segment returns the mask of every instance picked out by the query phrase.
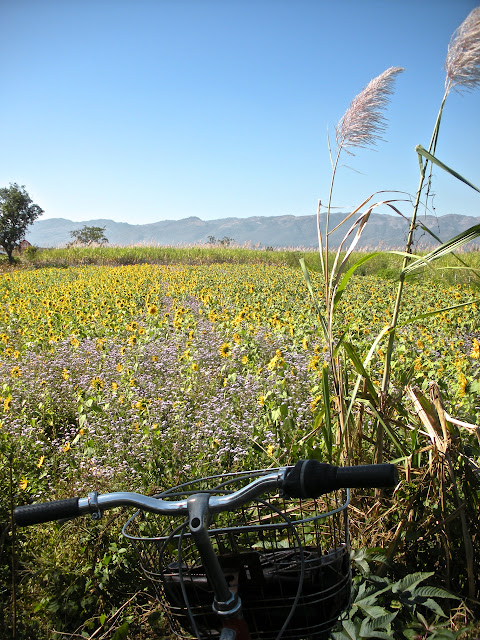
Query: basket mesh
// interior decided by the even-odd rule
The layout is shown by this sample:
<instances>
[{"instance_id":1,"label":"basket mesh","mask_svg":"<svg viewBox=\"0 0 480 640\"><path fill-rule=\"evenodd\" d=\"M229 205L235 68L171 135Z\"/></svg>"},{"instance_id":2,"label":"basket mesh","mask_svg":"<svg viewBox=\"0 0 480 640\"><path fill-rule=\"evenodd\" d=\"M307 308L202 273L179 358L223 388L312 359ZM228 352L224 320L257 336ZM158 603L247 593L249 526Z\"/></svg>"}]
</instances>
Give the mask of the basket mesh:
<instances>
[{"instance_id":1,"label":"basket mesh","mask_svg":"<svg viewBox=\"0 0 480 640\"><path fill-rule=\"evenodd\" d=\"M268 496L263 500L257 500L235 511L216 514L212 517L209 534L230 588L241 596L244 616L248 624L252 640L275 640L281 630L284 640L313 637L319 640L327 637L341 615L349 606L351 581L348 538L347 501L341 492L334 492L315 500L283 500L277 496ZM165 605L172 630L178 638L189 639L197 632L201 639L218 639L222 623L212 609L213 593L209 586L203 565L184 518L169 518L150 513L137 512L124 526L124 533L134 544L138 552L142 569L154 585L158 599ZM162 495L162 499L177 498L208 489L212 494L229 493L252 478L244 475L228 477L227 482L221 483L218 478L200 480Z\"/></svg>"}]
</instances>

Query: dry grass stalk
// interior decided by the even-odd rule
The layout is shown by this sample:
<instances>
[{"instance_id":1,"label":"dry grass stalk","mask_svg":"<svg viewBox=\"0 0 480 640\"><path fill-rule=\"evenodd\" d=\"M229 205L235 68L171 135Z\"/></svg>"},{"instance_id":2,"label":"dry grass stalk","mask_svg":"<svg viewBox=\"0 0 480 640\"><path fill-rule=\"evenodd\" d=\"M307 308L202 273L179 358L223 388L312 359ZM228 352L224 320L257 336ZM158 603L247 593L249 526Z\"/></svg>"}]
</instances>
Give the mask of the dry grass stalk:
<instances>
[{"instance_id":1,"label":"dry grass stalk","mask_svg":"<svg viewBox=\"0 0 480 640\"><path fill-rule=\"evenodd\" d=\"M386 121L382 114L388 103L390 96L393 92L394 81L397 75L404 70L400 67L390 67L377 77L371 80L367 86L356 96L336 127L336 140L338 148L348 150L354 147L364 147L375 145L377 141L382 139L381 134L386 130Z\"/></svg>"},{"instance_id":2,"label":"dry grass stalk","mask_svg":"<svg viewBox=\"0 0 480 640\"><path fill-rule=\"evenodd\" d=\"M406 390L415 408L416 413L425 427L429 437L432 443L437 450L444 454L447 450L448 446L448 441L441 430L441 426L436 415L434 413L434 408L429 404L427 400L419 390L408 386Z\"/></svg>"},{"instance_id":3,"label":"dry grass stalk","mask_svg":"<svg viewBox=\"0 0 480 640\"><path fill-rule=\"evenodd\" d=\"M460 495L454 466L450 452L450 445L448 437L442 438L440 423L434 413L434 408L421 392L408 386L407 391L413 403L418 416L426 428L433 445L433 451L428 452L431 454L430 463L432 477L434 457L436 462L435 469L436 474L440 477L442 484L444 483L443 461L445 461L448 469L451 481L451 490L453 494L461 524L466 561L469 595L471 599L475 599L476 589L476 578L474 570L474 554L472 538L470 534L465 511L465 503ZM436 394L435 383L430 383L433 388L433 396ZM446 522L447 516L443 503L442 508ZM451 451L456 456L456 450ZM441 400L438 390L438 399ZM439 459L437 452L441 454ZM448 546L448 535L447 537L447 548Z\"/></svg>"},{"instance_id":4,"label":"dry grass stalk","mask_svg":"<svg viewBox=\"0 0 480 640\"><path fill-rule=\"evenodd\" d=\"M460 92L463 90L468 91L472 90L480 84L480 7L473 9L464 21L454 33L450 42L445 65L446 73L445 88L447 93L453 88Z\"/></svg>"}]
</instances>

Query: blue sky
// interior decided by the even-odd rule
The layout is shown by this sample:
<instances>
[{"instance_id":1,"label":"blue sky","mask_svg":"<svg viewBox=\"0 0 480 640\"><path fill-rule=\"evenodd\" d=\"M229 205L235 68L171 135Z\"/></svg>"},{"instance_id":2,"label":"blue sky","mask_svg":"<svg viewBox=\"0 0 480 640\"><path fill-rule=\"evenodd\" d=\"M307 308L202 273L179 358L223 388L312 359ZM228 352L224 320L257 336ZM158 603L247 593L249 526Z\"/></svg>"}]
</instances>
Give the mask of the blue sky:
<instances>
[{"instance_id":1,"label":"blue sky","mask_svg":"<svg viewBox=\"0 0 480 640\"><path fill-rule=\"evenodd\" d=\"M314 214L318 199L327 201L330 178L327 127L334 142L334 128L354 97L371 79L392 65L404 67L387 112L388 126L383 142L373 150L359 150L338 173L333 204L345 212L379 189L415 192L418 182L418 164L414 148L419 142L427 148L444 89L444 64L449 38L479 0L69 0L0 0L2 97L0 101L0 187L17 181L45 211L44 218L60 217L80 221L102 218L138 224L197 216L205 220L232 217ZM452 92L447 100L437 151L438 157L480 187L480 90L461 95ZM435 214L453 213L480 216L480 195L439 170L434 172ZM401 210L408 216L411 207L404 203Z\"/></svg>"}]
</instances>

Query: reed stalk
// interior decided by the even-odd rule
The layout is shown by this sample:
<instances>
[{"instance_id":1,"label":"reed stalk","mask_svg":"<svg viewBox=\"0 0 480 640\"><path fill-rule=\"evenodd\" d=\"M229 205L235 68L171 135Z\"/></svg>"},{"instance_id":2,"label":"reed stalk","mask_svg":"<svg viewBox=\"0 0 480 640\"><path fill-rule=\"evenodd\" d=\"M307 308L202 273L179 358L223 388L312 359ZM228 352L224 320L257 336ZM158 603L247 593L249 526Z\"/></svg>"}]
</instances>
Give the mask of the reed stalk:
<instances>
[{"instance_id":1,"label":"reed stalk","mask_svg":"<svg viewBox=\"0 0 480 640\"><path fill-rule=\"evenodd\" d=\"M458 92L474 90L480 83L480 7L473 10L452 36L448 49L445 65L446 73L444 93L434 127L428 151L433 156L435 152L439 135L441 121L447 97L453 88ZM406 274L405 270L411 259L405 255L400 276L392 318L389 329L389 336L384 363L384 369L381 388L382 399L387 397L390 383L393 351ZM428 157L424 161L419 155L420 171L420 178L413 209L405 251L406 254L412 254L413 236L416 227L417 217L425 184L427 169L429 162ZM383 426L379 423L377 427L376 462L381 462L383 455ZM429 194L427 188L427 200Z\"/></svg>"},{"instance_id":2,"label":"reed stalk","mask_svg":"<svg viewBox=\"0 0 480 640\"><path fill-rule=\"evenodd\" d=\"M329 143L329 148L332 170L326 213L325 231L323 236L320 223L320 201L317 212L317 222L320 258L324 281L325 318L321 321L329 352L329 373L333 387L333 394L338 421L338 430L336 436L336 443L339 447L343 444L347 460L350 439L347 433L347 423L349 412L347 408L347 392L343 369L344 365L335 342L333 324L335 308L335 298L339 256L339 251L331 268L329 260L329 236L335 230L330 230L330 217L334 187L340 159L343 152L354 155L354 150L360 147L365 148L375 145L386 128L386 121L383 114L393 90L394 80L403 69L399 67L391 67L371 81L354 99L336 126L336 153L333 159ZM325 412L328 417L330 398L324 394ZM354 212L346 216L336 228L349 220L359 209L358 207ZM353 226L346 236L347 239L352 231ZM369 218L367 212L365 222ZM329 424L334 424L329 420Z\"/></svg>"}]
</instances>

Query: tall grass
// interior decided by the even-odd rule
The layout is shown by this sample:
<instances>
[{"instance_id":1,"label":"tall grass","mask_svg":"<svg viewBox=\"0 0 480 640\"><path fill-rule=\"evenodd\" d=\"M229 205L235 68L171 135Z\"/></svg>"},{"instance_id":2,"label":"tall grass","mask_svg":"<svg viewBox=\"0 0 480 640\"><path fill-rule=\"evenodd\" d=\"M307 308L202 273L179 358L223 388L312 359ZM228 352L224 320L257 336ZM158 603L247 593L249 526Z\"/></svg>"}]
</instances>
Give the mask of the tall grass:
<instances>
[{"instance_id":1,"label":"tall grass","mask_svg":"<svg viewBox=\"0 0 480 640\"><path fill-rule=\"evenodd\" d=\"M195 264L230 263L248 264L262 262L273 264L283 264L298 265L298 256L305 254L315 255L314 251L295 249L261 250L245 248L232 248L197 246L176 247L150 246L141 245L128 247L103 246L99 247L79 247L40 249L29 255L20 256L20 264L27 267L64 267L91 264L110 266L138 264L168 264L172 263Z\"/></svg>"},{"instance_id":2,"label":"tall grass","mask_svg":"<svg viewBox=\"0 0 480 640\"><path fill-rule=\"evenodd\" d=\"M398 326L405 280L414 272L429 266L435 261L462 248L466 243L480 235L480 225L474 226L412 262L414 235L420 206L428 203L432 163L436 164L478 191L476 187L436 158L435 154L443 111L448 95L453 88L458 91L471 90L480 83L480 8L473 11L455 33L450 43L446 63L445 90L427 152L420 144L417 148L420 167L420 179L414 203L406 246L404 252L390 252L402 257L398 275L397 293L391 318L375 341L364 361L348 340L348 326L342 334L334 333L334 317L337 306L351 277L370 260L379 257L375 252L363 257L352 263L351 257L374 208L384 205L400 215L399 203L396 199L374 201L375 194L368 197L333 229L329 228L333 191L342 152L353 154L358 147L369 147L377 143L386 127L383 112L393 91L394 80L403 69L399 67L391 67L375 78L356 96L336 127L336 154L330 152L332 174L327 206L325 228L320 225L321 201L318 206L317 217L320 261L324 279L324 294L319 300L311 285L304 259L301 263L314 301L317 306L321 329L329 345L330 363L324 377L330 379L330 385L324 384L324 411L322 419L330 431L335 428L336 454L350 460L352 456L352 435L358 424L354 417L355 407L360 399L360 385L367 391L366 403L375 416L376 462L382 462L384 430L390 428L392 404L389 400L390 382L396 332ZM383 378L380 390L375 389L365 367L386 337L388 342L384 352ZM334 231L349 222L349 226L332 262L330 261L329 238ZM359 376L352 390L347 383L346 360L352 361ZM461 275L478 280L480 275L476 269L468 270L465 261L459 259L460 267L453 277L458 277L460 269L467 269ZM328 439L333 442L334 436L329 432Z\"/></svg>"},{"instance_id":3,"label":"tall grass","mask_svg":"<svg viewBox=\"0 0 480 640\"><path fill-rule=\"evenodd\" d=\"M373 195L367 198L334 228L330 229L330 217L334 187L340 160L343 152L353 155L356 148L374 146L380 139L387 125L383 114L392 93L395 79L404 69L397 67L390 67L374 79L356 96L336 127L336 151L334 155L330 152L332 172L324 230L320 224L321 202L317 211L317 223L320 259L324 282L323 298L318 299L312 287L304 259L301 263L313 299L318 311L322 331L328 344L329 362L323 373L323 409L319 423L323 423L324 437L331 443L335 442L336 449L330 448L331 457L337 461L341 458L350 463L352 457L352 442L354 427L353 404L348 387L345 365L346 350L344 340L346 333L338 335L334 330L336 309L350 278L356 269L375 254L363 258L351 267L347 268L348 262L373 209L382 204L395 208L391 201L371 203ZM334 260L330 263L329 238L333 232L353 219L335 255ZM371 394L377 400L374 388L370 382Z\"/></svg>"},{"instance_id":4,"label":"tall grass","mask_svg":"<svg viewBox=\"0 0 480 640\"><path fill-rule=\"evenodd\" d=\"M373 209L378 206L386 206L399 214L400 202L393 200L374 201L375 194L368 197L341 222L340 226L350 224L332 263L329 250L329 221L333 189L342 152L374 144L385 127L382 112L392 91L393 81L401 69L394 66L375 78L354 100L336 128L337 151L332 158L332 178L327 204L326 227L320 228L320 202L318 209L319 252L324 281L323 295L318 296L311 283L304 259L301 264L320 319L319 329L329 344L329 362L324 371L322 388L323 404L316 421L319 434L335 445L330 447L331 458L350 462L378 462L393 458L404 466L407 480L412 480L412 469L420 470L419 433L421 429L428 439L429 464L423 477L409 497L409 509L418 504L421 495L435 496L439 519L438 530L442 543L448 584L453 575L452 562L455 553L462 554L465 564L463 583L472 602L478 596L476 576L473 570L475 524L468 518L478 506L477 492L470 486L469 473L462 459L477 467L469 447L464 447L457 426L461 422L445 413L437 379L421 390L410 387L414 369L403 371L405 361L394 352L398 329L426 322L432 315L444 312L427 308L415 318L402 317L402 298L407 277L431 278L432 263L445 268L434 277L465 278L478 284L479 270L454 254L470 241L480 236L480 224L474 226L422 256L413 254L415 228L420 207L428 204L431 186L431 168L435 164L477 191L477 187L435 156L443 111L451 90L468 91L480 85L480 8L476 8L453 35L447 54L445 89L427 151L420 145L416 148L420 169L420 177L412 212L407 241L404 252L393 252L396 275L390 271L389 276L398 280L392 313L385 316L385 325L365 354L353 343L348 325L340 328L335 319L339 303L353 275L364 272L369 261L384 261L384 254L372 253L353 260L353 252ZM417 516L411 511L401 519L389 552L391 558ZM383 359L382 382L379 389L375 384L370 367L376 353ZM411 440L406 436L406 425L413 429ZM463 422L465 428L477 429L474 424ZM458 305L458 312L466 313L465 305ZM392 371L395 367L396 375L392 385Z\"/></svg>"},{"instance_id":5,"label":"tall grass","mask_svg":"<svg viewBox=\"0 0 480 640\"><path fill-rule=\"evenodd\" d=\"M441 102L428 149L428 154L425 158L419 153L420 175L405 252L408 254L412 253L413 237L422 196L423 194L427 203L430 193L430 177L427 172L432 169L432 163L437 146L443 112L447 98L453 88L458 92L472 90L480 84L480 7L471 12L454 34L449 45L445 66L446 71L445 84L445 91ZM388 392L392 362L393 345L400 308L404 283L410 258L406 254L400 276L389 336L389 341L385 359L384 374L382 385L382 394ZM378 457L382 458L379 445ZM423 193L426 183L426 194Z\"/></svg>"},{"instance_id":6,"label":"tall grass","mask_svg":"<svg viewBox=\"0 0 480 640\"><path fill-rule=\"evenodd\" d=\"M33 252L18 255L16 264L13 268L5 258L0 260L0 272L18 268L26 269L55 267L64 268L87 265L117 266L139 264L189 264L193 265L222 263L229 264L266 264L283 265L298 269L299 259L303 258L309 270L322 274L322 257L317 250L303 249L286 249L264 250L241 248L180 247L142 246L122 247L108 246L110 247L86 247L39 249ZM424 269L422 273L410 276L437 283L440 285L465 284L475 287L480 286L480 253L479 249L469 250L468 245L461 250L462 263L458 262L458 257L447 254L437 261L437 269ZM374 276L384 279L395 281L399 280L403 260L403 256L382 250L367 250L353 251L348 257L346 263L346 271L360 260L364 262L355 270L355 276ZM334 263L337 251L330 250L328 258L329 265ZM343 250L338 256L341 263L347 255ZM426 252L419 252L418 256L423 256Z\"/></svg>"}]
</instances>

